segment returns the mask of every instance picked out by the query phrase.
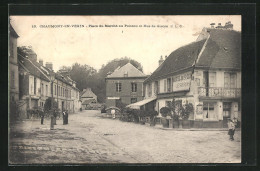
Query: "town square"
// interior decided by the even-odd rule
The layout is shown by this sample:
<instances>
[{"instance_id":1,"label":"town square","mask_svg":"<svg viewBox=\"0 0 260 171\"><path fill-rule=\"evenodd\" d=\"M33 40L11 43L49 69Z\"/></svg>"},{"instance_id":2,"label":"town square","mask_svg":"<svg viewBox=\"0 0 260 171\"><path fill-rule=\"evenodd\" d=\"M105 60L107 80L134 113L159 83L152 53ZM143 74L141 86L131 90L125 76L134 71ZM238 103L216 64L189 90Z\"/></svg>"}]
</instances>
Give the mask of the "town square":
<instances>
[{"instance_id":1,"label":"town square","mask_svg":"<svg viewBox=\"0 0 260 171\"><path fill-rule=\"evenodd\" d=\"M9 164L70 164L171 163L241 163L241 127L242 123L241 98L241 15L208 16L203 16L10 16L9 35L9 137L8 145L9 157Z\"/></svg>"}]
</instances>

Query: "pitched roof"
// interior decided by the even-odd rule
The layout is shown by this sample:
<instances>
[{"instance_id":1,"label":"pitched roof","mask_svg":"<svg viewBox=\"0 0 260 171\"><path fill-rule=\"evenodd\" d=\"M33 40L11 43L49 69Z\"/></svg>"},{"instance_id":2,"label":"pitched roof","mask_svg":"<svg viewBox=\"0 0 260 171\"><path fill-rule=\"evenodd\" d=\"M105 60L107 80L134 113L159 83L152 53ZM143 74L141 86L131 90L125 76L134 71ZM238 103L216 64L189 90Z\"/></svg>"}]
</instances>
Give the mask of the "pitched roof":
<instances>
[{"instance_id":1,"label":"pitched roof","mask_svg":"<svg viewBox=\"0 0 260 171\"><path fill-rule=\"evenodd\" d=\"M96 100L94 99L86 99L88 100L83 100L85 101L81 104L84 105L88 104L92 102L96 102Z\"/></svg>"},{"instance_id":2,"label":"pitched roof","mask_svg":"<svg viewBox=\"0 0 260 171\"><path fill-rule=\"evenodd\" d=\"M122 68L117 68L113 73L107 76L107 78L121 78L125 76L126 73L127 75L127 77L146 77L146 75L142 72L139 70L134 66L130 63L127 63L127 64L121 67Z\"/></svg>"},{"instance_id":3,"label":"pitched roof","mask_svg":"<svg viewBox=\"0 0 260 171\"><path fill-rule=\"evenodd\" d=\"M22 57L20 57L19 59L18 57L19 65L24 68L28 71L33 75L37 77L46 81L50 81L48 77L43 73L42 72L32 61L26 58Z\"/></svg>"},{"instance_id":4,"label":"pitched roof","mask_svg":"<svg viewBox=\"0 0 260 171\"><path fill-rule=\"evenodd\" d=\"M192 66L197 58L197 57L201 50L206 40L207 39L204 39L199 41L191 43L185 46L183 46L172 52L158 68L154 71L150 77L145 80L145 82L148 82L160 78L158 77L166 76L169 74L173 73L178 71Z\"/></svg>"},{"instance_id":5,"label":"pitched roof","mask_svg":"<svg viewBox=\"0 0 260 171\"><path fill-rule=\"evenodd\" d=\"M19 36L14 29L10 23L10 34L16 38L20 37Z\"/></svg>"},{"instance_id":6,"label":"pitched roof","mask_svg":"<svg viewBox=\"0 0 260 171\"><path fill-rule=\"evenodd\" d=\"M207 30L210 35L210 36L204 50L203 51L196 65L197 67L218 68L222 68L241 69L241 33L233 30L213 29L207 29Z\"/></svg>"},{"instance_id":7,"label":"pitched roof","mask_svg":"<svg viewBox=\"0 0 260 171\"><path fill-rule=\"evenodd\" d=\"M86 88L88 89L84 89L80 94L81 99L83 96L83 98L86 97L96 97L96 96L92 91L90 88Z\"/></svg>"}]
</instances>

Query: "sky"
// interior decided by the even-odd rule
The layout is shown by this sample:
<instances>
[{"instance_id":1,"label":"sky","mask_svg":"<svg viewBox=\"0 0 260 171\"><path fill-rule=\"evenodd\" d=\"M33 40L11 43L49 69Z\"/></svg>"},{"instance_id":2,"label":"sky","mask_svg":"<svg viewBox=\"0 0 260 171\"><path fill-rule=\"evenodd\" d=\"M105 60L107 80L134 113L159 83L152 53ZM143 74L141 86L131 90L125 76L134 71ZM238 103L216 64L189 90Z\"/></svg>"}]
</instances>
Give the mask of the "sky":
<instances>
[{"instance_id":1,"label":"sky","mask_svg":"<svg viewBox=\"0 0 260 171\"><path fill-rule=\"evenodd\" d=\"M234 30L241 31L241 15L219 15L215 16L211 15L205 16L183 16L177 15L165 16L154 16L10 16L12 25L19 36L17 41L18 46L32 46L32 49L36 52L38 60L41 59L45 62L53 62L54 71L57 71L62 66L70 66L74 63L86 64L91 66L98 70L104 64L116 58L128 57L141 63L145 74L151 74L158 66L158 61L161 56L167 56L173 51L182 46L190 43L196 41L198 35L204 27L210 27L210 23L220 23L224 26L227 21L231 21L234 26ZM56 27L47 27L51 25ZM104 27L108 25L111 27Z\"/></svg>"}]
</instances>

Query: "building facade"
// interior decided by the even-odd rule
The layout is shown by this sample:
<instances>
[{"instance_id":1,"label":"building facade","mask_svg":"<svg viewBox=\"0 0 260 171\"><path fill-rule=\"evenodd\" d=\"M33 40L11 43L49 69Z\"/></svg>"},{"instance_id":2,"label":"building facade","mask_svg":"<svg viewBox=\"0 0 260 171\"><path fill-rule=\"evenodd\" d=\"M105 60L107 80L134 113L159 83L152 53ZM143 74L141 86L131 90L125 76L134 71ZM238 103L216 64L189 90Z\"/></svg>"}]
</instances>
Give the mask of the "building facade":
<instances>
[{"instance_id":1,"label":"building facade","mask_svg":"<svg viewBox=\"0 0 260 171\"><path fill-rule=\"evenodd\" d=\"M19 36L18 35L13 28L12 25L10 25L9 30L9 99L10 103L17 103L19 99L19 78L18 68L17 51L17 40Z\"/></svg>"},{"instance_id":2,"label":"building facade","mask_svg":"<svg viewBox=\"0 0 260 171\"><path fill-rule=\"evenodd\" d=\"M69 76L65 75L62 73L55 73L52 67L52 63L48 62L44 67L42 59L37 62L37 54L29 47L18 47L19 52L18 56L19 66L19 73L20 97L21 101L24 101L23 106L20 107L25 111L28 109L35 109L41 107L43 108L45 103L46 99L52 96L58 104L58 108L61 110L67 110L71 113L77 112L80 108L79 91L76 86L76 82L72 80ZM51 74L55 76L53 82L50 78Z\"/></svg>"},{"instance_id":3,"label":"building facade","mask_svg":"<svg viewBox=\"0 0 260 171\"><path fill-rule=\"evenodd\" d=\"M87 105L91 103L97 103L97 96L92 92L91 88L85 88L87 89L83 89L83 90L80 94L80 98L82 102L82 109L86 109Z\"/></svg>"},{"instance_id":4,"label":"building facade","mask_svg":"<svg viewBox=\"0 0 260 171\"><path fill-rule=\"evenodd\" d=\"M130 63L127 63L127 64L121 67L122 68L117 68L113 73L108 75L105 79L106 83L106 107L109 107L113 106L117 107L122 103L126 105L137 102L143 100L144 94L143 87L143 83L147 76L135 67Z\"/></svg>"},{"instance_id":5,"label":"building facade","mask_svg":"<svg viewBox=\"0 0 260 171\"><path fill-rule=\"evenodd\" d=\"M156 98L154 109L159 112L162 107L169 106L174 98L178 104L183 105L187 103L192 103L194 107L194 112L190 114L189 119L194 127L227 127L227 118L235 118L241 121L241 33L228 28L216 28L204 28L198 38L197 41L182 47L172 52L150 77L146 79L144 84L145 88L145 99Z\"/></svg>"}]
</instances>

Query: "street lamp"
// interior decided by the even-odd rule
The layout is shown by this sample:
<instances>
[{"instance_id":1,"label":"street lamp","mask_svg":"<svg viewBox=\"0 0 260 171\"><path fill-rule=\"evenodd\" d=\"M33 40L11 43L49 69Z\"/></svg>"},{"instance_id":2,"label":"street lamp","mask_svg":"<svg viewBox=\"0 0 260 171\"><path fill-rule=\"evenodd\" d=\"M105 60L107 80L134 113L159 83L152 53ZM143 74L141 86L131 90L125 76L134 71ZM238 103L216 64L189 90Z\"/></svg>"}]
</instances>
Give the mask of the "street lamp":
<instances>
[{"instance_id":1,"label":"street lamp","mask_svg":"<svg viewBox=\"0 0 260 171\"><path fill-rule=\"evenodd\" d=\"M49 76L51 83L51 93L52 97L51 102L51 112L52 110L51 120L50 129L53 130L54 129L54 125L55 121L54 122L55 117L54 119L54 114L53 99L53 83L55 79L55 73L54 72L50 72L50 76Z\"/></svg>"}]
</instances>

